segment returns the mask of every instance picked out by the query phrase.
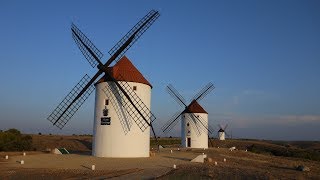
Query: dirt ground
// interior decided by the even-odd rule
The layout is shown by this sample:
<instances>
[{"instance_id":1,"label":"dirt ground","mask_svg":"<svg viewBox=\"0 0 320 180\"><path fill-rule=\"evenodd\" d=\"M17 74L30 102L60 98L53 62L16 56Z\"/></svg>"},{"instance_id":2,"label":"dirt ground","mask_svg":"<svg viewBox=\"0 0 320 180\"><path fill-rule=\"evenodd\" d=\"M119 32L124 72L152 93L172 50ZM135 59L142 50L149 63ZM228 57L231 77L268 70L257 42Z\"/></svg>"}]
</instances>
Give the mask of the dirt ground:
<instances>
[{"instance_id":1,"label":"dirt ground","mask_svg":"<svg viewBox=\"0 0 320 180\"><path fill-rule=\"evenodd\" d=\"M172 171L159 179L169 179L173 178L184 179L320 179L320 162L301 159L281 157L277 156L265 155L246 152L244 150L232 151L232 152L225 148L212 148L207 151L208 156L218 163L216 166L214 163L194 164L182 164L176 171ZM303 165L309 167L311 171L307 172L296 171L296 168L299 165ZM226 158L226 162L222 161ZM199 150L195 150L196 153Z\"/></svg>"},{"instance_id":2,"label":"dirt ground","mask_svg":"<svg viewBox=\"0 0 320 180\"><path fill-rule=\"evenodd\" d=\"M268 155L256 154L242 150L230 151L226 148L212 148L204 150L193 150L179 149L175 148L172 153L167 148L155 153L155 156L148 158L101 158L93 157L87 154L79 154L59 155L49 154L38 152L27 152L27 156L22 156L22 152L9 154L9 160L4 159L5 153L0 153L1 157L0 162L0 179L105 179L109 178L128 179L152 179L156 178L161 179L320 179L320 162L294 158L279 157ZM203 153L214 160L212 163L192 163L190 160ZM301 172L294 169L299 165L303 165L310 168L310 172ZM96 171L91 171L91 165L96 165ZM24 159L25 164L21 165L19 162ZM173 170L173 164L177 164L177 168ZM213 164L216 160L217 165Z\"/></svg>"},{"instance_id":3,"label":"dirt ground","mask_svg":"<svg viewBox=\"0 0 320 180\"><path fill-rule=\"evenodd\" d=\"M155 156L147 158L100 158L91 156L88 154L77 154L59 155L43 153L36 154L35 152L29 155L28 151L26 156L22 156L22 153L9 155L9 160L4 159L4 152L2 157L0 169L0 179L18 179L22 177L25 179L46 179L49 177L53 179L78 178L96 178L101 179L115 177L126 179L152 179L156 177L159 177L167 173L172 169L173 165L191 164L190 160L196 157L201 152L194 152L182 151L171 153L169 149L164 149ZM91 165L95 165L96 169L95 171L91 171ZM20 160L24 160L24 165L20 164Z\"/></svg>"}]
</instances>

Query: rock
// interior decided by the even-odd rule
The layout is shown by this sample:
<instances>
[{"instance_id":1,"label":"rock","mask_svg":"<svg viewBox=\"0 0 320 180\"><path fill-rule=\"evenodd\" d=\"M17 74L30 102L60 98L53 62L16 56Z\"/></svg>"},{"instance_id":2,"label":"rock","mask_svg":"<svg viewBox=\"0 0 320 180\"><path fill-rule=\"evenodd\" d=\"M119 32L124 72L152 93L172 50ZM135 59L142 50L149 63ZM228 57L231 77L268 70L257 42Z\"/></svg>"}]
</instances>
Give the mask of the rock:
<instances>
[{"instance_id":1,"label":"rock","mask_svg":"<svg viewBox=\"0 0 320 180\"><path fill-rule=\"evenodd\" d=\"M310 171L310 168L307 167L302 165L299 165L296 169L296 170L301 171Z\"/></svg>"}]
</instances>

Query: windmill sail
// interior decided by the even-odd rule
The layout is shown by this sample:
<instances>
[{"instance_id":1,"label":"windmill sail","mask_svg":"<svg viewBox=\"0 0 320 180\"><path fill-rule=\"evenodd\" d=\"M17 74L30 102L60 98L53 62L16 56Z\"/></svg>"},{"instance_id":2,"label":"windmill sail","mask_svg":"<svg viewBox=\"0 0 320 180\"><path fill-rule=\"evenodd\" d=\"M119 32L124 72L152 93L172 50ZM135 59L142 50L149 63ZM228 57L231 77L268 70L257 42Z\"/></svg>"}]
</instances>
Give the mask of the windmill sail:
<instances>
[{"instance_id":1,"label":"windmill sail","mask_svg":"<svg viewBox=\"0 0 320 180\"><path fill-rule=\"evenodd\" d=\"M128 113L126 108L124 107L123 102L125 100L123 96L121 96L121 94L117 89L114 83L113 82L109 82L103 89L103 90L107 95L107 93L111 96L108 96L111 101L111 103L116 112L121 124L125 134L126 134L130 131L132 124L132 119L130 115Z\"/></svg>"},{"instance_id":2,"label":"windmill sail","mask_svg":"<svg viewBox=\"0 0 320 180\"><path fill-rule=\"evenodd\" d=\"M128 42L129 39L130 41L130 42L121 52L116 58L115 60L118 61L125 53L139 38L156 20L160 15L158 11L152 10L138 22L122 39L109 51L109 54L112 56L121 49L122 46Z\"/></svg>"},{"instance_id":3,"label":"windmill sail","mask_svg":"<svg viewBox=\"0 0 320 180\"><path fill-rule=\"evenodd\" d=\"M169 84L166 89L167 89L167 91L178 104L185 108L187 106L186 103L187 105L186 101L178 92L171 84Z\"/></svg>"},{"instance_id":4,"label":"windmill sail","mask_svg":"<svg viewBox=\"0 0 320 180\"><path fill-rule=\"evenodd\" d=\"M72 23L71 29L72 31L72 36L82 53L85 57L89 63L93 68L97 66L99 64L97 60L100 60L103 56L103 55L90 40L86 37L84 33L82 33L80 29L78 29L76 25Z\"/></svg>"},{"instance_id":5,"label":"windmill sail","mask_svg":"<svg viewBox=\"0 0 320 180\"><path fill-rule=\"evenodd\" d=\"M56 108L49 116L47 119L60 129L62 129L65 125L73 116L81 106L94 90L94 86L90 85L82 95L73 103L72 102L75 98L90 80L90 77L86 74L77 84L71 91Z\"/></svg>"},{"instance_id":6,"label":"windmill sail","mask_svg":"<svg viewBox=\"0 0 320 180\"><path fill-rule=\"evenodd\" d=\"M173 117L167 121L165 125L161 127L161 130L166 134L170 131L171 131L173 127L176 127L174 126L178 123L177 119L180 117L181 113L182 112L178 112L173 115L175 116L171 116Z\"/></svg>"},{"instance_id":7,"label":"windmill sail","mask_svg":"<svg viewBox=\"0 0 320 180\"><path fill-rule=\"evenodd\" d=\"M213 133L213 129L209 124L205 124L204 121L204 119L200 116L198 116L192 113L192 118L196 120L195 121L198 125L199 123L199 127L202 131L202 132L211 134Z\"/></svg>"},{"instance_id":8,"label":"windmill sail","mask_svg":"<svg viewBox=\"0 0 320 180\"><path fill-rule=\"evenodd\" d=\"M139 97L132 89L128 82L124 81L118 82L117 86L115 82L113 85L109 86L111 88L112 92L119 92L119 96L121 97L121 103L127 112L134 121L142 131L146 131L144 130L150 125L149 121L153 122L156 118L151 112L148 108ZM126 96L119 88L118 86L121 86L130 98L125 98ZM107 94L107 87L106 87L102 90ZM130 100L134 103L131 103L129 99L132 99Z\"/></svg>"},{"instance_id":9,"label":"windmill sail","mask_svg":"<svg viewBox=\"0 0 320 180\"><path fill-rule=\"evenodd\" d=\"M185 114L185 119L189 119L188 122L192 125L190 126L194 129L194 133L195 131L198 137L199 136L201 135L202 128L197 121L197 120L194 115L193 113L189 114Z\"/></svg>"},{"instance_id":10,"label":"windmill sail","mask_svg":"<svg viewBox=\"0 0 320 180\"><path fill-rule=\"evenodd\" d=\"M200 101L215 88L213 84L211 82L209 83L198 93L191 99L193 100Z\"/></svg>"}]
</instances>

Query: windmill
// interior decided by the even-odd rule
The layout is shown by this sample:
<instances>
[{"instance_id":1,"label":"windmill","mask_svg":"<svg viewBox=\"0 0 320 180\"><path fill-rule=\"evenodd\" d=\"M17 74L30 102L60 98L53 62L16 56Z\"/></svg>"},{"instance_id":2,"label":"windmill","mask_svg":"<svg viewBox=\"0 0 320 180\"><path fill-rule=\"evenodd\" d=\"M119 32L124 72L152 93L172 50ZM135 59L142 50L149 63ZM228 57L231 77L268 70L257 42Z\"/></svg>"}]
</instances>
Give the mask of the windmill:
<instances>
[{"instance_id":1,"label":"windmill","mask_svg":"<svg viewBox=\"0 0 320 180\"><path fill-rule=\"evenodd\" d=\"M229 136L226 131L226 130L228 126L228 124L224 125L224 126L220 124L217 126L219 126L218 135L218 140L225 140L226 135L228 138Z\"/></svg>"},{"instance_id":2,"label":"windmill","mask_svg":"<svg viewBox=\"0 0 320 180\"><path fill-rule=\"evenodd\" d=\"M73 23L71 27L72 36L82 53L93 68L97 66L98 70L95 75L91 78L86 74L80 81L54 110L47 119L55 126L62 129L94 90L94 84L96 87L95 113L94 120L93 147L92 155L100 157L149 157L150 127L157 141L152 123L156 117L151 113L150 108L151 85L145 85L149 87L143 87L146 92L146 97L141 97L141 92L135 92L135 87L131 87L134 83L139 84L144 84L139 81L131 82L126 82L128 74L122 74L123 65L131 69L135 68L127 58L123 56L125 53L154 22L160 15L158 11L152 10L147 14L108 52L112 56L103 64L101 60L103 55L87 37ZM110 67L113 62L116 62L114 66ZM109 99L112 106L108 106ZM101 90L106 95L102 96ZM134 73L139 74L136 69ZM111 107L116 105L118 108ZM121 113L122 118L118 117ZM143 79L142 75L138 77ZM99 80L96 79L102 76ZM133 120L133 124L130 120Z\"/></svg>"},{"instance_id":3,"label":"windmill","mask_svg":"<svg viewBox=\"0 0 320 180\"><path fill-rule=\"evenodd\" d=\"M191 102L187 105L186 101L178 92L172 85L168 85L167 88L168 93L175 99L178 104L184 108L184 111L178 112L161 128L164 133L168 133L178 122L179 117L181 116L181 141L182 147L199 148L208 148L208 140L209 134L213 133L213 129L209 126L208 121L208 113L199 105L198 101L202 100L205 96L211 92L214 88L213 84L210 83L204 87L201 91L192 98Z\"/></svg>"}]
</instances>

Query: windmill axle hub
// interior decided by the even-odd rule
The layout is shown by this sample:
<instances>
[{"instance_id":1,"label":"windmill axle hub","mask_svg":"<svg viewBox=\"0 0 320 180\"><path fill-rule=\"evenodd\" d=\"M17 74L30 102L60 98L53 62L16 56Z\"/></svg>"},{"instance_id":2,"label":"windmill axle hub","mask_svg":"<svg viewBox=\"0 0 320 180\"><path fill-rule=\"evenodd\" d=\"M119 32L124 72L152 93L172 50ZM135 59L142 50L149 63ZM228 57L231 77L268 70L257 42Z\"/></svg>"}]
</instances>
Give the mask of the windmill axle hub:
<instances>
[{"instance_id":1,"label":"windmill axle hub","mask_svg":"<svg viewBox=\"0 0 320 180\"><path fill-rule=\"evenodd\" d=\"M107 70L107 68L102 64L98 64L97 67L99 70L106 72Z\"/></svg>"}]
</instances>

